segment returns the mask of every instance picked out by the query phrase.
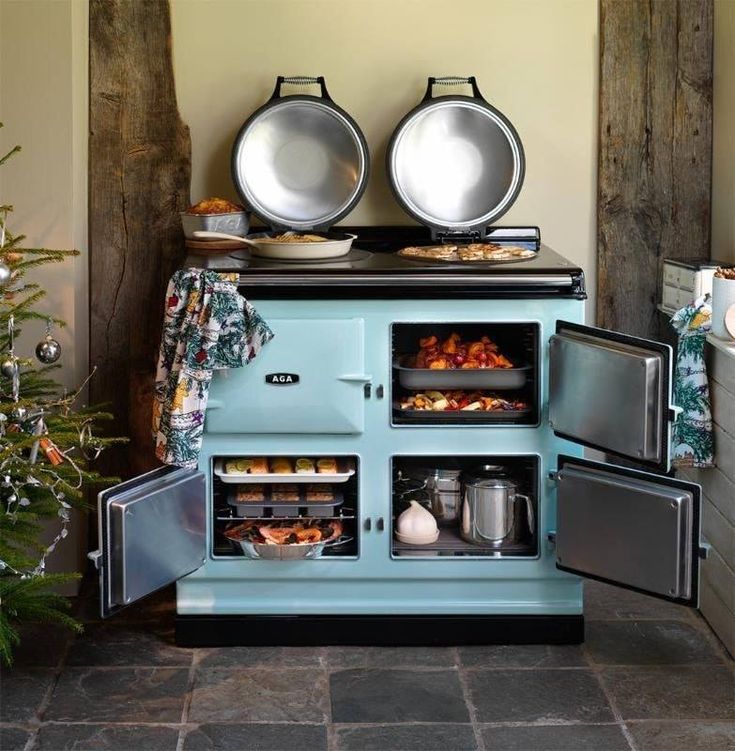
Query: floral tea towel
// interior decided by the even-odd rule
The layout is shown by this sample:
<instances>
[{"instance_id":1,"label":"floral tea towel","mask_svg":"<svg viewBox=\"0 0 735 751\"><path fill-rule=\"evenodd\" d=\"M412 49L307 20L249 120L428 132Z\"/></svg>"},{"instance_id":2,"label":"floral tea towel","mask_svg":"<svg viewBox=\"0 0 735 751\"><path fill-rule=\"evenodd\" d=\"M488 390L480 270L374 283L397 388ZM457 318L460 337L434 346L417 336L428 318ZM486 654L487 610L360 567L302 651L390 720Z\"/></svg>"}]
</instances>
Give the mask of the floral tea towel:
<instances>
[{"instance_id":1,"label":"floral tea towel","mask_svg":"<svg viewBox=\"0 0 735 751\"><path fill-rule=\"evenodd\" d=\"M704 353L706 336L711 327L711 298L706 294L680 310L672 317L671 322L679 337L673 389L673 402L684 410L674 425L673 436L673 466L701 468L714 466L714 447L709 392Z\"/></svg>"},{"instance_id":2,"label":"floral tea towel","mask_svg":"<svg viewBox=\"0 0 735 751\"><path fill-rule=\"evenodd\" d=\"M242 367L255 357L263 345L273 337L273 333L256 311L237 291L238 274L191 268L175 272L167 287L164 322L155 385L152 428L156 456L162 463L187 467L196 467L202 440L204 419L210 383L214 370Z\"/></svg>"}]
</instances>

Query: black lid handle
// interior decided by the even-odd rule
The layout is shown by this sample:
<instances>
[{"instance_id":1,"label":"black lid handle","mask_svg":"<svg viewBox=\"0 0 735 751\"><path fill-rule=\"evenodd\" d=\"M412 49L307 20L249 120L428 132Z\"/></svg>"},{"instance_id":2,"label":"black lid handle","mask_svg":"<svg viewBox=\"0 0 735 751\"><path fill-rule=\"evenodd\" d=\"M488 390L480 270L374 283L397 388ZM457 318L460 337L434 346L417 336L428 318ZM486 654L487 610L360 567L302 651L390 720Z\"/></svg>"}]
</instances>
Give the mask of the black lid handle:
<instances>
[{"instance_id":1,"label":"black lid handle","mask_svg":"<svg viewBox=\"0 0 735 751\"><path fill-rule=\"evenodd\" d=\"M433 97L433 89L435 85L444 86L471 85L473 97L480 100L485 101L477 85L476 78L473 76L466 77L452 76L446 76L444 77L429 77L428 80L427 90L425 95L423 101L431 100Z\"/></svg>"},{"instance_id":2,"label":"black lid handle","mask_svg":"<svg viewBox=\"0 0 735 751\"><path fill-rule=\"evenodd\" d=\"M321 98L332 101L328 93L325 82L325 78L322 76L315 77L305 76L278 76L276 80L276 85L271 100L278 99L282 97L281 89L283 84L287 84L300 86L319 85L321 92Z\"/></svg>"}]
</instances>

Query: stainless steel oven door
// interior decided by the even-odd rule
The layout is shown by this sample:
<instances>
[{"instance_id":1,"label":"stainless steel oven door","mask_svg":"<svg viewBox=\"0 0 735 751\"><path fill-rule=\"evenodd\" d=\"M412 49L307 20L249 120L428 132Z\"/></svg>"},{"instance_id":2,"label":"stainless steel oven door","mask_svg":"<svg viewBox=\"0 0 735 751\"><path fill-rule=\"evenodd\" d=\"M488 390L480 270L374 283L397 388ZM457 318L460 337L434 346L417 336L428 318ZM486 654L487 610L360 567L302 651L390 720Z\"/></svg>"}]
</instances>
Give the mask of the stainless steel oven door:
<instances>
[{"instance_id":1,"label":"stainless steel oven door","mask_svg":"<svg viewBox=\"0 0 735 751\"><path fill-rule=\"evenodd\" d=\"M206 552L206 503L204 474L198 471L173 467L163 467L98 493L98 517L99 549L89 554L99 572L101 615L106 618L130 604L196 570L204 563Z\"/></svg>"},{"instance_id":2,"label":"stainless steel oven door","mask_svg":"<svg viewBox=\"0 0 735 751\"><path fill-rule=\"evenodd\" d=\"M555 477L557 488L557 526L555 535L557 568L589 578L593 578L694 607L698 604L699 558L705 554L700 545L700 487L695 484L650 473L567 456L560 456Z\"/></svg>"},{"instance_id":3,"label":"stainless steel oven door","mask_svg":"<svg viewBox=\"0 0 735 751\"><path fill-rule=\"evenodd\" d=\"M662 471L669 471L671 431L677 411L671 404L672 350L668 345L597 328L561 321L549 343L549 419L555 434L581 444L629 459L640 465Z\"/></svg>"}]
</instances>

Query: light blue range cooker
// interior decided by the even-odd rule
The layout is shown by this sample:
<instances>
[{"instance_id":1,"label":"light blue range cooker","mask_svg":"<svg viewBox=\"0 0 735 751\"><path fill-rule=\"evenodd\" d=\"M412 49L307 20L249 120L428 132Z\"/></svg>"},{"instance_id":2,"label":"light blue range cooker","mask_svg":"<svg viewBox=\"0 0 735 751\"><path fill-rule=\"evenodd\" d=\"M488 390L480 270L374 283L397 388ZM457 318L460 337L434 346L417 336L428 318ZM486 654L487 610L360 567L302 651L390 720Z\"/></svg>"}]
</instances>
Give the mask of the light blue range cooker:
<instances>
[{"instance_id":1,"label":"light blue range cooker","mask_svg":"<svg viewBox=\"0 0 735 751\"><path fill-rule=\"evenodd\" d=\"M100 572L102 614L108 616L172 581L177 581L177 642L188 645L249 644L364 644L571 643L583 640L582 579L595 578L696 607L700 556L700 488L670 476L670 445L673 420L671 349L665 345L584 325L584 272L541 243L536 228L485 229L512 204L524 176L523 150L513 127L478 95L432 98L430 81L428 98L399 124L388 150L388 174L398 202L426 227L361 228L350 254L330 260L304 262L239 256L189 260L193 264L240 270L240 288L276 334L248 367L215 373L207 407L203 445L197 469L163 468L100 494L100 550L93 554ZM278 85L276 99L246 122L235 146L234 180L244 198L272 228L323 229L348 213L364 189L368 158L363 139L353 137L354 179L345 195L328 191L303 214L293 191L312 195L332 157L342 167L355 124L322 97L281 97ZM233 539L232 530L244 522L226 471L227 461L240 458L335 458L339 471L317 479L336 488L340 503L320 510L320 518L338 520L342 535L308 559L272 559ZM404 362L432 335L441 341L455 333L468 343L488 336L511 360L517 379L493 392L517 405L504 411L411 409L409 397L429 388L414 381ZM515 485L524 501L519 527L504 537L466 535L471 477L489 466ZM397 538L395 522L410 496L433 508L426 478L441 471L455 480L456 517L442 520L437 540L415 546ZM459 244L479 240L533 251L514 262L478 263L402 257L392 251L407 246ZM321 141L315 157L282 167L284 148L269 146L278 136L293 146L293 123L311 122L293 111L305 107L314 127L297 142L309 152L319 138L321 117L345 135L332 155ZM261 184L246 171L254 150L271 171ZM250 522L273 522L280 509L264 507L250 513ZM459 367L433 378L439 392L451 390ZM616 457L617 464L585 458L585 450ZM426 174L442 173L441 185L427 186ZM288 127L276 127L283 103ZM264 484L281 484L285 478L265 476ZM296 514L314 515L304 502Z\"/></svg>"}]
</instances>

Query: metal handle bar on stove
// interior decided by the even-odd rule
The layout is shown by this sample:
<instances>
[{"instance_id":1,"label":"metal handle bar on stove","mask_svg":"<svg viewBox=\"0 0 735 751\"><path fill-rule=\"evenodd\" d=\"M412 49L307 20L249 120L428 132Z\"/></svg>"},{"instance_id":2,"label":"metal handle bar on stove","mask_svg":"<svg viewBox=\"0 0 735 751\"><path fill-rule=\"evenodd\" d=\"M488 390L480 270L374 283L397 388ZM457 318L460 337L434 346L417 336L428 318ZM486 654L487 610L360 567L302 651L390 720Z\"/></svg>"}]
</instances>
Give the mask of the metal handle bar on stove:
<instances>
[{"instance_id":1,"label":"metal handle bar on stove","mask_svg":"<svg viewBox=\"0 0 735 751\"><path fill-rule=\"evenodd\" d=\"M433 99L433 87L436 85L444 86L467 85L471 86L474 98L486 101L482 95L477 84L475 76L464 77L454 76L447 76L443 77L429 77L427 88L423 101L428 101Z\"/></svg>"},{"instance_id":2,"label":"metal handle bar on stove","mask_svg":"<svg viewBox=\"0 0 735 751\"><path fill-rule=\"evenodd\" d=\"M521 284L546 287L551 286L572 287L574 282L572 275L526 275L500 274L486 275L482 274L468 275L415 275L402 273L382 276L373 276L357 274L345 275L339 279L341 286L365 285L370 286L421 285L436 283L459 283L470 286L480 286L490 283L494 286ZM300 287L322 282L326 283L333 282L336 277L324 274L311 274L307 277L303 276L287 276L279 274L259 274L253 277L241 273L238 285L245 286L253 282L265 286L277 286Z\"/></svg>"},{"instance_id":3,"label":"metal handle bar on stove","mask_svg":"<svg viewBox=\"0 0 735 751\"><path fill-rule=\"evenodd\" d=\"M277 76L275 88L271 97L271 101L283 98L281 91L283 84L302 86L315 85L319 85L321 92L321 98L325 99L331 102L332 100L327 90L324 76L313 77L309 76Z\"/></svg>"}]
</instances>

